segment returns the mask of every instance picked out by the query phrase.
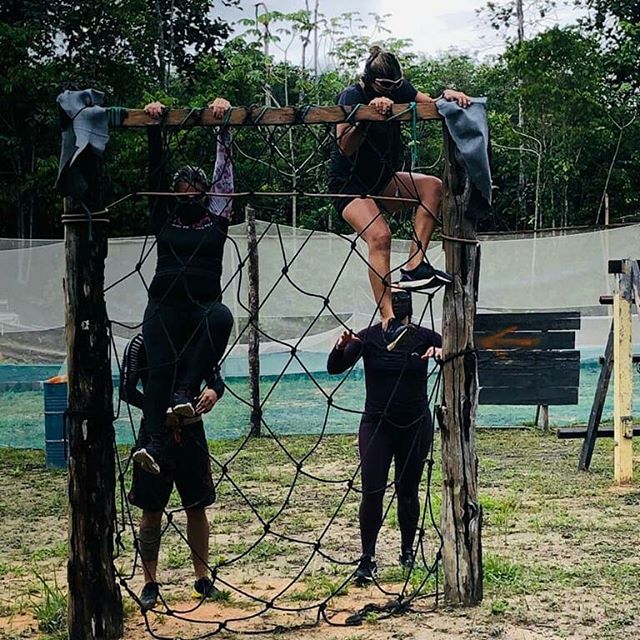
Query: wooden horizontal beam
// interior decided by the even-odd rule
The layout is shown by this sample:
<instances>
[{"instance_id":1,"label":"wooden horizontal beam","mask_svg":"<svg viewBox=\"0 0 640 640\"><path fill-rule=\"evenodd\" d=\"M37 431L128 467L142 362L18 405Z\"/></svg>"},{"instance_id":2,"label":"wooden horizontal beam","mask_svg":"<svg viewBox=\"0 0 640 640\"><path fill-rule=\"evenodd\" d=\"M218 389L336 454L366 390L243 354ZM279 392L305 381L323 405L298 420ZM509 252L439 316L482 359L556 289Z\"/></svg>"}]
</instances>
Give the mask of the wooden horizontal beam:
<instances>
[{"instance_id":1,"label":"wooden horizontal beam","mask_svg":"<svg viewBox=\"0 0 640 640\"><path fill-rule=\"evenodd\" d=\"M162 122L166 126L187 127L228 125L235 126L317 124L336 124L346 122L349 115L355 106L335 106L273 108L269 107L232 107L227 119L216 119L210 109L168 109ZM391 119L405 121L410 121L413 117L406 104L393 104L393 115L388 117L381 115L372 106L359 106L350 121L386 121ZM141 109L131 109L124 112L122 127L144 127L150 125L156 125L159 121L150 117ZM418 120L442 120L434 103L421 103L416 106L416 116Z\"/></svg>"},{"instance_id":2,"label":"wooden horizontal beam","mask_svg":"<svg viewBox=\"0 0 640 640\"><path fill-rule=\"evenodd\" d=\"M539 390L534 388L524 389L518 389L510 387L496 387L480 388L479 395L479 404L484 405L548 405L552 406L559 405L573 405L578 403L578 387L557 387L542 389Z\"/></svg>"},{"instance_id":3,"label":"wooden horizontal beam","mask_svg":"<svg viewBox=\"0 0 640 640\"><path fill-rule=\"evenodd\" d=\"M580 352L576 350L546 350L518 348L514 349L478 350L478 369L479 383L482 388L493 387L503 387L524 388L533 387L539 389L551 387L565 387L578 386L580 369Z\"/></svg>"},{"instance_id":4,"label":"wooden horizontal beam","mask_svg":"<svg viewBox=\"0 0 640 640\"><path fill-rule=\"evenodd\" d=\"M608 274L618 274L622 273L624 260L608 260ZM640 265L640 259L635 261Z\"/></svg>"},{"instance_id":5,"label":"wooden horizontal beam","mask_svg":"<svg viewBox=\"0 0 640 640\"><path fill-rule=\"evenodd\" d=\"M540 390L555 387L579 387L579 369L567 365L554 368L539 368L526 371L519 369L515 371L511 368L502 368L498 366L488 367L479 364L478 369L479 386L483 388L494 388L509 387L513 389L521 389L534 388Z\"/></svg>"},{"instance_id":6,"label":"wooden horizontal beam","mask_svg":"<svg viewBox=\"0 0 640 640\"><path fill-rule=\"evenodd\" d=\"M633 355L632 356L632 363L635 364L639 364L640 362L640 354L635 354ZM605 357L601 356L599 358L599 363L600 365L604 365L605 361Z\"/></svg>"},{"instance_id":7,"label":"wooden horizontal beam","mask_svg":"<svg viewBox=\"0 0 640 640\"><path fill-rule=\"evenodd\" d=\"M586 437L587 433L587 427L569 427L565 428L557 429L557 437L560 439L582 439ZM614 428L602 428L602 427L596 430L595 435L596 438L612 438L614 435ZM633 433L634 437L640 436L640 427L636 425L633 429Z\"/></svg>"},{"instance_id":8,"label":"wooden horizontal beam","mask_svg":"<svg viewBox=\"0 0 640 640\"><path fill-rule=\"evenodd\" d=\"M567 330L580 328L580 312L532 312L528 313L514 313L476 314L475 328L477 332L496 332L507 328L510 332L525 331Z\"/></svg>"},{"instance_id":9,"label":"wooden horizontal beam","mask_svg":"<svg viewBox=\"0 0 640 640\"><path fill-rule=\"evenodd\" d=\"M613 305L613 296L611 295L601 295L599 299L599 303L602 305ZM632 301L632 305L635 305L635 302Z\"/></svg>"},{"instance_id":10,"label":"wooden horizontal beam","mask_svg":"<svg viewBox=\"0 0 640 640\"><path fill-rule=\"evenodd\" d=\"M479 367L488 368L500 368L504 370L510 370L515 374L524 373L536 369L540 370L565 368L578 370L580 366L580 351L576 350L547 351L543 350L510 349L502 350L479 350L478 355L478 361Z\"/></svg>"},{"instance_id":11,"label":"wooden horizontal beam","mask_svg":"<svg viewBox=\"0 0 640 640\"><path fill-rule=\"evenodd\" d=\"M502 330L493 332L485 331L475 331L474 336L476 348L482 350L525 349L552 350L575 348L575 331L508 331L508 327Z\"/></svg>"}]
</instances>

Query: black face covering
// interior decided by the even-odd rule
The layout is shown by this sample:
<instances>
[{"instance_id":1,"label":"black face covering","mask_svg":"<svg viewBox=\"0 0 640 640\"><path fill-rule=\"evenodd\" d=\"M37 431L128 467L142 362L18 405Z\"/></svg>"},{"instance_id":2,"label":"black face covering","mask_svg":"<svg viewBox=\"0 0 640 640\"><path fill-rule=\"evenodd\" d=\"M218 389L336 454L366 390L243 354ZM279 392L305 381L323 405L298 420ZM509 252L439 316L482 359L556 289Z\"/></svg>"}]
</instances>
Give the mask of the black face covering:
<instances>
[{"instance_id":1,"label":"black face covering","mask_svg":"<svg viewBox=\"0 0 640 640\"><path fill-rule=\"evenodd\" d=\"M395 318L400 321L407 317L411 317L413 311L412 308L412 302L411 293L407 291L397 291L392 293L392 306Z\"/></svg>"},{"instance_id":2,"label":"black face covering","mask_svg":"<svg viewBox=\"0 0 640 640\"><path fill-rule=\"evenodd\" d=\"M206 215L207 211L204 200L204 197L193 196L191 197L185 197L180 199L174 208L174 214L177 216L181 223L188 226L194 224L202 219Z\"/></svg>"}]
</instances>

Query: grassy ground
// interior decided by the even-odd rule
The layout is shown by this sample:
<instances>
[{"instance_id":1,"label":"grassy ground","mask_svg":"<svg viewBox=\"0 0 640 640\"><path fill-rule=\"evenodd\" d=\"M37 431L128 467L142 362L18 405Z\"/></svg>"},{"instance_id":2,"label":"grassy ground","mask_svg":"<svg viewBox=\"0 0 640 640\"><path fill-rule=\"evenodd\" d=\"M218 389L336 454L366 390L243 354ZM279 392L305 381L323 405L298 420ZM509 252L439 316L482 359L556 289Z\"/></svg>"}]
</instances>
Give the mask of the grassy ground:
<instances>
[{"instance_id":1,"label":"grassy ground","mask_svg":"<svg viewBox=\"0 0 640 640\"><path fill-rule=\"evenodd\" d=\"M592 639L640 639L640 555L637 550L640 520L640 474L633 489L612 488L612 444L599 439L590 474L576 472L580 443L563 441L534 431L486 432L479 433L480 485L485 518L483 537L486 597L480 607L458 611L441 606L433 611L434 599L420 600L415 611L386 621L371 613L362 626L345 628L322 625L314 629L289 632L285 637L329 640L483 638L533 640L553 638ZM301 476L281 512L297 467L272 440L254 441L233 459L237 442L212 442L211 451L220 464L227 463L229 479L222 479L216 504L210 509L212 563L221 564L220 577L227 583L218 602L208 603L187 617L200 621L196 624L152 614L148 621L161 637L194 638L218 628L210 621L246 616L257 609L240 591L271 599L303 568L299 581L276 600L292 609L314 604L332 595L330 610L337 621L370 602L381 604L389 600L374 587L362 590L344 583L351 569L315 556L307 564L315 542L341 502L338 515L322 540L322 550L338 559L353 560L358 554L357 493L347 491L346 482L324 483ZM65 473L44 470L41 452L0 449L0 638L63 638L66 543ZM286 445L296 460L306 458L303 469L326 480L346 480L357 468L353 435L324 438L316 450L312 437L286 438ZM190 554L179 533L184 531L184 515L178 509L163 539L160 563L163 595L172 610L192 608ZM404 579L397 565L398 543L397 519L393 505L380 536L378 555L382 585L390 592L400 592ZM251 621L234 625L241 632L300 622L305 616L270 612ZM130 597L125 594L126 638L147 638L144 622ZM269 532L265 537L259 519L238 492L238 487L265 521L277 515L277 532L295 537L301 544L286 542ZM133 541L126 531L117 565L123 572L132 570ZM432 555L438 540L431 526L425 526L426 555ZM421 583L422 569L409 578L409 593ZM134 593L142 587L138 574L129 582ZM434 490L433 507L438 516L440 491ZM433 486L438 488L442 477L436 463ZM640 468L640 448L636 448L636 466Z\"/></svg>"}]
</instances>

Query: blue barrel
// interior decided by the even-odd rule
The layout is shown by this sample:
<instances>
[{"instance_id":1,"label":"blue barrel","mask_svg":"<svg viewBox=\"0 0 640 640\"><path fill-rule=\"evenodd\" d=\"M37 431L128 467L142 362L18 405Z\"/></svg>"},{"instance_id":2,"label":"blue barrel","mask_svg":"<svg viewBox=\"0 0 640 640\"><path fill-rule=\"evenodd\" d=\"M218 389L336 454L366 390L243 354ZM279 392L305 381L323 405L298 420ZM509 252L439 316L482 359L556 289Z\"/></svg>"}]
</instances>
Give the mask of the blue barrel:
<instances>
[{"instance_id":1,"label":"blue barrel","mask_svg":"<svg viewBox=\"0 0 640 640\"><path fill-rule=\"evenodd\" d=\"M46 463L48 467L65 468L67 464L67 436L65 428L65 415L68 405L67 391L68 387L67 382L53 382L48 380L43 383L44 393L45 437Z\"/></svg>"}]
</instances>

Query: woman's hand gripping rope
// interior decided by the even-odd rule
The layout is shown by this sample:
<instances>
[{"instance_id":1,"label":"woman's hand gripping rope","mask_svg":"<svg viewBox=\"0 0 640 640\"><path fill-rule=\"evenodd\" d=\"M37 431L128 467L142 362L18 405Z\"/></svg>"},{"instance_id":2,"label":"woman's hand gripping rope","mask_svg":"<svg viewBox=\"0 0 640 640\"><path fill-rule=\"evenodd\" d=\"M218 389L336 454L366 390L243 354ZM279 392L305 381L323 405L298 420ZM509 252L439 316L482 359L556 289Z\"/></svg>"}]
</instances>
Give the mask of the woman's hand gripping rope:
<instances>
[{"instance_id":1,"label":"woman's hand gripping rope","mask_svg":"<svg viewBox=\"0 0 640 640\"><path fill-rule=\"evenodd\" d=\"M430 346L420 357L421 360L426 361L433 357L440 365L442 362L442 348L433 346Z\"/></svg>"}]
</instances>

